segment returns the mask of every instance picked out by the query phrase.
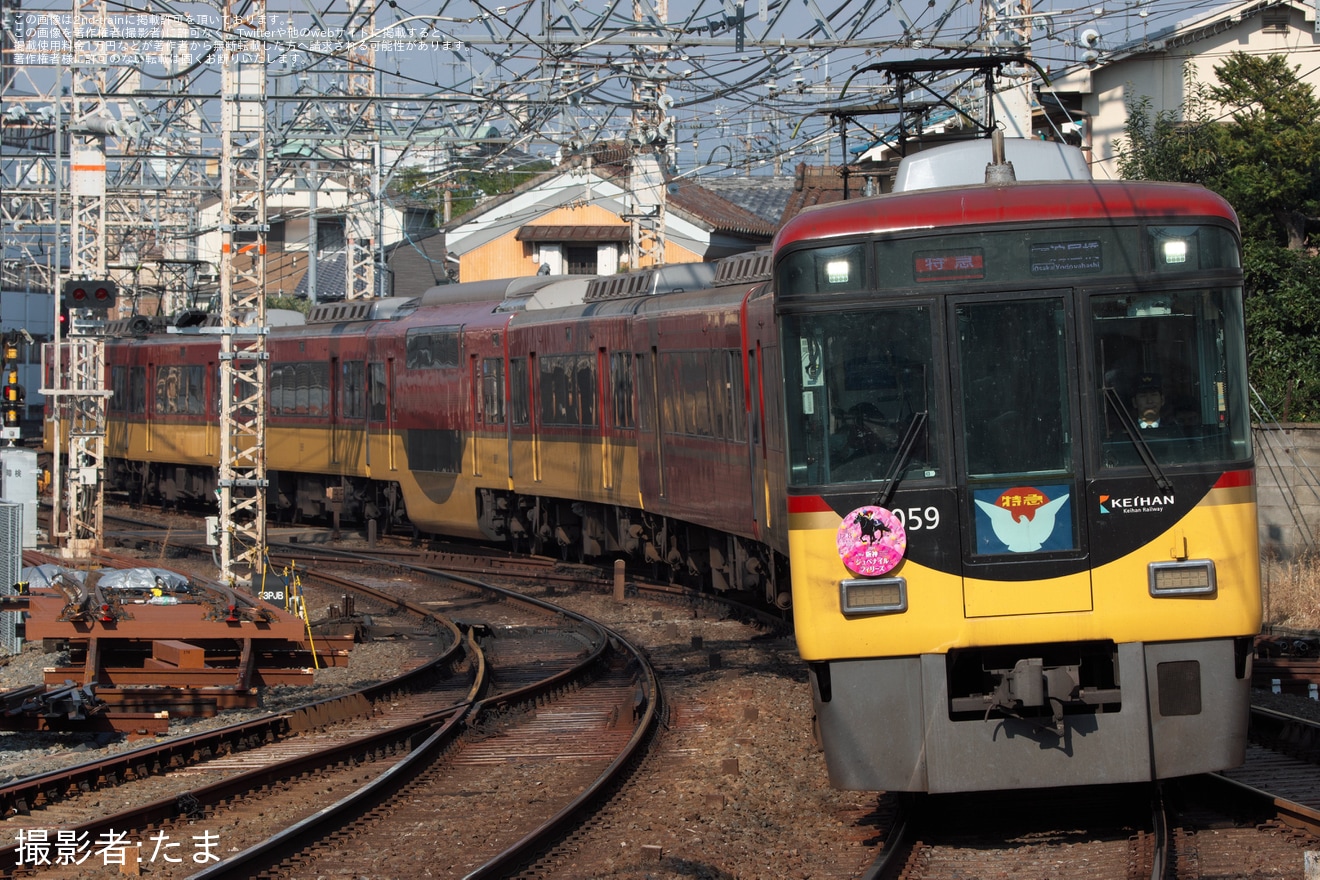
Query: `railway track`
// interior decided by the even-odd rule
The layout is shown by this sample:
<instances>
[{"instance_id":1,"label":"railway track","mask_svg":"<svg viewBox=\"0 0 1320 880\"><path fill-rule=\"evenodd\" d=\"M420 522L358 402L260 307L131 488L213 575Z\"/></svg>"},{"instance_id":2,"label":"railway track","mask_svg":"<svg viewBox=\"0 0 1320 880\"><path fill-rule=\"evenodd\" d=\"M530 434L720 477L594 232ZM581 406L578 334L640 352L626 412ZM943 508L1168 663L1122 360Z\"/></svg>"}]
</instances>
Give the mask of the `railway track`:
<instances>
[{"instance_id":1,"label":"railway track","mask_svg":"<svg viewBox=\"0 0 1320 880\"><path fill-rule=\"evenodd\" d=\"M653 725L658 688L638 651L625 651L623 640L576 615L485 585L455 582L413 569L408 579L428 578L426 605L462 610L469 620L462 643L455 625L434 609L391 596L386 585L373 587L318 572L303 575L322 589L365 591L368 603L402 610L448 627L450 649L420 670L361 692L246 724L137 750L111 759L18 781L0 791L18 844L0 852L0 875L72 876L79 868L52 864L61 850L56 839L95 841L113 834L154 852L113 853L114 858L149 858L156 876L188 876L200 866L158 851L173 833L172 847L201 824L219 823L214 843L227 851L215 876L248 876L252 859L315 859L326 850L292 853L288 840L297 839L300 851L310 838L307 814L333 801L339 808L316 814L329 840L335 839L330 822L377 821L373 839L384 840L391 823L390 797L420 797L398 792L403 780L438 779L432 797L455 797L459 815L472 816L462 781L445 782L446 771L489 776L509 761L508 745L560 770L571 757L582 765L552 790L578 793L544 816L546 804L524 797L526 841L507 841L489 854L491 860L513 859L588 802L605 765L615 774L628 764L615 753L641 748L642 732ZM122 804L145 801L89 820L86 815L107 803ZM272 834L277 814L298 830L291 835ZM127 791L135 785L159 795L152 800ZM232 867L227 860L233 850L242 850L242 860ZM435 684L439 665L448 663L448 672ZM585 749L589 730L596 745ZM91 849L72 850L86 859Z\"/></svg>"},{"instance_id":2,"label":"railway track","mask_svg":"<svg viewBox=\"0 0 1320 880\"><path fill-rule=\"evenodd\" d=\"M1192 880L1196 878L1301 876L1306 853L1320 847L1320 725L1272 711L1255 709L1246 764L1234 770L1176 780L1157 786L1117 786L1080 789L906 798L890 829L893 837L866 876L891 880L939 880L943 878L1010 875L1025 879L1065 877Z\"/></svg>"}]
</instances>

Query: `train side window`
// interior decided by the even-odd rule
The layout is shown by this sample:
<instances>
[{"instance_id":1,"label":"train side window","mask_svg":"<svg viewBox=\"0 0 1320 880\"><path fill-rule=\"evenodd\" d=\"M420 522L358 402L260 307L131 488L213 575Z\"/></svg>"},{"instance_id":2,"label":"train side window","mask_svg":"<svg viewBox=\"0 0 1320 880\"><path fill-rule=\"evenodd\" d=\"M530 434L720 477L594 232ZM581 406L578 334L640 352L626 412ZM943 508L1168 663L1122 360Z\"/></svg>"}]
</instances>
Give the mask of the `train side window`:
<instances>
[{"instance_id":1,"label":"train side window","mask_svg":"<svg viewBox=\"0 0 1320 880\"><path fill-rule=\"evenodd\" d=\"M408 331L406 339L406 369L455 368L459 366L461 358L461 325L441 327L424 328Z\"/></svg>"},{"instance_id":2,"label":"train side window","mask_svg":"<svg viewBox=\"0 0 1320 880\"><path fill-rule=\"evenodd\" d=\"M586 354L544 356L539 360L539 388L542 424L553 425L588 426L595 424L597 389L595 362L594 356Z\"/></svg>"},{"instance_id":3,"label":"train side window","mask_svg":"<svg viewBox=\"0 0 1320 880\"><path fill-rule=\"evenodd\" d=\"M387 408L388 404L386 366L385 362L370 362L369 367L368 404L368 412L370 420L384 422L387 417Z\"/></svg>"},{"instance_id":4,"label":"train side window","mask_svg":"<svg viewBox=\"0 0 1320 880\"><path fill-rule=\"evenodd\" d=\"M631 352L615 352L610 355L610 371L613 411L613 423L616 428L636 428L636 416L634 392L635 382L634 366L635 362Z\"/></svg>"},{"instance_id":5,"label":"train side window","mask_svg":"<svg viewBox=\"0 0 1320 880\"><path fill-rule=\"evenodd\" d=\"M662 426L665 433L680 435L707 437L716 436L712 421L712 377L721 375L712 371L710 352L704 351L661 352L658 358L662 387L668 390L663 399Z\"/></svg>"},{"instance_id":6,"label":"train side window","mask_svg":"<svg viewBox=\"0 0 1320 880\"><path fill-rule=\"evenodd\" d=\"M155 413L160 414L177 414L183 411L181 407L185 397L186 390L182 388L186 381L186 368L175 365L157 367L155 377Z\"/></svg>"},{"instance_id":7,"label":"train side window","mask_svg":"<svg viewBox=\"0 0 1320 880\"><path fill-rule=\"evenodd\" d=\"M128 368L120 365L111 366L111 379L110 383L112 394L108 402L107 408L111 412L126 412L127 396Z\"/></svg>"},{"instance_id":8,"label":"train side window","mask_svg":"<svg viewBox=\"0 0 1320 880\"><path fill-rule=\"evenodd\" d=\"M739 442L745 439L744 420L745 401L742 365L737 349L714 353L716 370L712 374L718 380L720 393L714 407L715 425L715 435L722 439Z\"/></svg>"},{"instance_id":9,"label":"train side window","mask_svg":"<svg viewBox=\"0 0 1320 880\"><path fill-rule=\"evenodd\" d=\"M339 407L343 418L351 420L362 420L365 416L365 365L363 361L348 361L342 363Z\"/></svg>"},{"instance_id":10,"label":"train side window","mask_svg":"<svg viewBox=\"0 0 1320 880\"><path fill-rule=\"evenodd\" d=\"M526 358L511 358L509 366L510 403L510 416L512 424L516 426L527 426L530 422L530 391L528 379L528 363Z\"/></svg>"},{"instance_id":11,"label":"train side window","mask_svg":"<svg viewBox=\"0 0 1320 880\"><path fill-rule=\"evenodd\" d=\"M487 424L503 424L505 420L504 402L505 398L503 361L499 358L486 358L482 360L481 371L483 417Z\"/></svg>"},{"instance_id":12,"label":"train side window","mask_svg":"<svg viewBox=\"0 0 1320 880\"><path fill-rule=\"evenodd\" d=\"M142 366L132 366L129 375L127 412L142 414L146 414L146 368Z\"/></svg>"},{"instance_id":13,"label":"train side window","mask_svg":"<svg viewBox=\"0 0 1320 880\"><path fill-rule=\"evenodd\" d=\"M183 406L185 412L191 415L205 415L205 368L199 365L187 366L184 373Z\"/></svg>"}]
</instances>

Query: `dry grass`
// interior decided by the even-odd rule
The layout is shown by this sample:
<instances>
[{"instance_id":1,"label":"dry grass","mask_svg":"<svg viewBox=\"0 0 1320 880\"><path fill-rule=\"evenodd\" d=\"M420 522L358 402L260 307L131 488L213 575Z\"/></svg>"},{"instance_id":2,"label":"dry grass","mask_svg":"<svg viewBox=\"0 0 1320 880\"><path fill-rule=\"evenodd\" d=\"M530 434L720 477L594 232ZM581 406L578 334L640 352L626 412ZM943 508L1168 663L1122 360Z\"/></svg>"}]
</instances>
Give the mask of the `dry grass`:
<instances>
[{"instance_id":1,"label":"dry grass","mask_svg":"<svg viewBox=\"0 0 1320 880\"><path fill-rule=\"evenodd\" d=\"M1265 627L1320 631L1320 555L1312 554L1287 561L1268 559L1262 564L1262 587Z\"/></svg>"}]
</instances>

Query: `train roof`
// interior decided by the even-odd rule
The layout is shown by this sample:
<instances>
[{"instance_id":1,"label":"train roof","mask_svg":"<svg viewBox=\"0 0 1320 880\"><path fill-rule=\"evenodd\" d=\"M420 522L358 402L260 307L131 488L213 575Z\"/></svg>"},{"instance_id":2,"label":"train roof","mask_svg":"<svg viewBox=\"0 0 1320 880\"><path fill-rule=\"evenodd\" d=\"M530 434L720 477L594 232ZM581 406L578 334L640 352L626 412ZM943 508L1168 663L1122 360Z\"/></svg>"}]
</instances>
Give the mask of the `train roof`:
<instances>
[{"instance_id":1,"label":"train roof","mask_svg":"<svg viewBox=\"0 0 1320 880\"><path fill-rule=\"evenodd\" d=\"M901 160L892 191L899 192L950 186L967 186L985 183L985 167L993 160L993 148L991 139L979 138L937 146L905 157ZM1021 138L1004 138L1004 158L1014 166L1014 174L1018 180L1091 180L1091 172L1081 149L1063 143Z\"/></svg>"},{"instance_id":2,"label":"train roof","mask_svg":"<svg viewBox=\"0 0 1320 880\"><path fill-rule=\"evenodd\" d=\"M888 194L807 208L782 227L774 242L775 250L804 241L819 241L854 235L872 235L913 230L1012 223L1082 223L1107 224L1143 218L1221 218L1236 224L1236 214L1228 202L1213 192L1193 184L1140 181L1032 181L998 185L979 184Z\"/></svg>"}]
</instances>

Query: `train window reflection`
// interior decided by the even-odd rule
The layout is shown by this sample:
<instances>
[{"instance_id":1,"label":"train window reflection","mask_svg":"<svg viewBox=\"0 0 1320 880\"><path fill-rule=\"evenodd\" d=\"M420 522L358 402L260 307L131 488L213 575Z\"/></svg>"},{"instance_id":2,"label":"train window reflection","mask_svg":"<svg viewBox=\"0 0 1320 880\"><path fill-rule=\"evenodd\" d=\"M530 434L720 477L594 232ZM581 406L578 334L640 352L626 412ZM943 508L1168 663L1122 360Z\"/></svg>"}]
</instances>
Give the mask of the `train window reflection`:
<instances>
[{"instance_id":1,"label":"train window reflection","mask_svg":"<svg viewBox=\"0 0 1320 880\"><path fill-rule=\"evenodd\" d=\"M906 432L918 431L900 476L907 480L936 477L942 436L937 415L930 306L920 305L821 315L786 316L783 323L786 379L789 391L786 398L792 485L882 481L891 475ZM928 414L923 428L915 417L921 413Z\"/></svg>"},{"instance_id":2,"label":"train window reflection","mask_svg":"<svg viewBox=\"0 0 1320 880\"><path fill-rule=\"evenodd\" d=\"M1245 460L1251 456L1246 391L1225 377L1243 374L1245 347L1232 341L1242 338L1243 312L1240 289L1229 289L1096 296L1092 300L1092 329L1097 383L1096 414L1102 441L1102 466L1119 468L1142 466L1142 452L1147 450L1160 465L1172 465Z\"/></svg>"}]
</instances>

